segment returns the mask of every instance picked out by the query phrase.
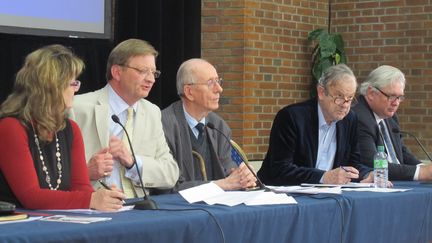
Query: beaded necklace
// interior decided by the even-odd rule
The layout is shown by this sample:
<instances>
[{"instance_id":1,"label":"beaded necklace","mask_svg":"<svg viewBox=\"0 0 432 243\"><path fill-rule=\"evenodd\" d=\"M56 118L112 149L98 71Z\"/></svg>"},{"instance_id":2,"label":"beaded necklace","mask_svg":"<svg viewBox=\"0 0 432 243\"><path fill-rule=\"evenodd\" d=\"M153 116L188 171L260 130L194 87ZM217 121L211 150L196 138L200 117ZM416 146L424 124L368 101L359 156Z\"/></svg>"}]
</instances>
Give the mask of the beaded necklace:
<instances>
[{"instance_id":1,"label":"beaded necklace","mask_svg":"<svg viewBox=\"0 0 432 243\"><path fill-rule=\"evenodd\" d=\"M45 163L44 158L40 145L38 137L34 128L32 124L32 126L34 134L34 139L39 153L39 157L42 164L42 168L45 173L46 177L45 180L49 186L50 190L57 190L62 182L61 177L62 179L62 169L61 158L60 147L58 141L57 132L55 135L56 145L56 149L57 167L58 171L57 186L54 188L51 183L51 178L49 174L48 169Z\"/></svg>"}]
</instances>

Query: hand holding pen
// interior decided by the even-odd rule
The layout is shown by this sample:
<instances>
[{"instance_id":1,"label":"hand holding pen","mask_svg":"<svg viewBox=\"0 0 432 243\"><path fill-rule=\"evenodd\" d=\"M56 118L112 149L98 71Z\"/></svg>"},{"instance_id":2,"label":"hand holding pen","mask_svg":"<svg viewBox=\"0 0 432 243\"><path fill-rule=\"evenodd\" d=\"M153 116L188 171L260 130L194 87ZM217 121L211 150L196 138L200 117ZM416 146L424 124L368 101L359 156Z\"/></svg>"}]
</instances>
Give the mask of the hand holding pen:
<instances>
[{"instance_id":1,"label":"hand holding pen","mask_svg":"<svg viewBox=\"0 0 432 243\"><path fill-rule=\"evenodd\" d=\"M339 166L341 167L331 170L325 172L322 178L322 182L326 184L345 184L351 182L352 179L357 179L359 176L359 172L356 168L349 166Z\"/></svg>"},{"instance_id":2,"label":"hand holding pen","mask_svg":"<svg viewBox=\"0 0 432 243\"><path fill-rule=\"evenodd\" d=\"M115 190L112 189L114 188L109 187L106 183L101 180L98 180L99 183L106 189L110 191L115 191L122 194L122 197L118 197L120 200L121 198L122 203L125 204L124 198L125 198L124 194L122 192Z\"/></svg>"}]
</instances>

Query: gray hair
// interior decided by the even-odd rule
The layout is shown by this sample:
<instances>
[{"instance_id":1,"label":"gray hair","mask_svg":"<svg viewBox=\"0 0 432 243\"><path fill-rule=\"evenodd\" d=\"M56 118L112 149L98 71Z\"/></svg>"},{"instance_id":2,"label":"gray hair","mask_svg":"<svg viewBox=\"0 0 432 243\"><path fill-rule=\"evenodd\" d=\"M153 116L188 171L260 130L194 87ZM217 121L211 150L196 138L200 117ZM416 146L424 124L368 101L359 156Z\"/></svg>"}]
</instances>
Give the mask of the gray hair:
<instances>
[{"instance_id":1,"label":"gray hair","mask_svg":"<svg viewBox=\"0 0 432 243\"><path fill-rule=\"evenodd\" d=\"M324 72L318 81L318 85L319 85L325 88L325 89L335 81L338 81L343 79L346 77L352 77L356 84L357 85L356 79L355 76L352 71L347 65L343 64L339 64L330 67Z\"/></svg>"},{"instance_id":2,"label":"gray hair","mask_svg":"<svg viewBox=\"0 0 432 243\"><path fill-rule=\"evenodd\" d=\"M195 66L197 63L204 62L209 63L209 62L203 59L197 58L192 58L182 63L179 68L177 72L176 81L177 93L180 97L185 95L184 94L184 89L183 89L186 84L191 84L196 83L196 73Z\"/></svg>"},{"instance_id":3,"label":"gray hair","mask_svg":"<svg viewBox=\"0 0 432 243\"><path fill-rule=\"evenodd\" d=\"M375 69L370 73L366 79L360 86L359 93L362 95L366 95L368 88L368 87L381 88L388 85L393 83L394 82L400 82L403 86L404 88L406 82L404 74L399 69L392 66L386 65L382 65Z\"/></svg>"}]
</instances>

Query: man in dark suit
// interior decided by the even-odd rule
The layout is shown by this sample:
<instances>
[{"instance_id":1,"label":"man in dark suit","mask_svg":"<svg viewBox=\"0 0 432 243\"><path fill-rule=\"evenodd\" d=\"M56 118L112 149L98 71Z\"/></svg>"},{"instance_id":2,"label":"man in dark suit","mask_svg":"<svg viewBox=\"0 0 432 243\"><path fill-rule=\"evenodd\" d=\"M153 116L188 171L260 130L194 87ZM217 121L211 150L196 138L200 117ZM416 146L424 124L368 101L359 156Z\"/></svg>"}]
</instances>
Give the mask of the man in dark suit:
<instances>
[{"instance_id":1,"label":"man in dark suit","mask_svg":"<svg viewBox=\"0 0 432 243\"><path fill-rule=\"evenodd\" d=\"M173 103L162 111L162 121L166 139L173 155L179 165L180 177L174 190L179 190L198 185L211 180L221 188L227 190L234 190L256 186L256 179L243 162L238 167L231 158L231 144L221 133L230 138L231 130L223 119L214 112L219 106L219 99L222 92L222 81L213 65L202 59L195 58L185 61L179 68L177 75L177 91L181 99ZM206 123L212 123L219 131L207 128ZM201 159L197 159L196 154Z\"/></svg>"},{"instance_id":2,"label":"man in dark suit","mask_svg":"<svg viewBox=\"0 0 432 243\"><path fill-rule=\"evenodd\" d=\"M391 66L384 65L377 68L370 73L365 82L361 83L359 102L353 109L358 116L359 121L358 130L360 153L361 151L360 162L368 166L373 167L373 158L377 150L377 145L384 145L388 156L389 164L389 180L432 180L432 165L426 165L422 166L420 161L405 147L401 138L399 123L396 112L400 104L404 99L405 78L403 73L398 69Z\"/></svg>"},{"instance_id":3,"label":"man in dark suit","mask_svg":"<svg viewBox=\"0 0 432 243\"><path fill-rule=\"evenodd\" d=\"M320 183L345 184L354 180L364 179L363 182L373 182L371 169L359 164L359 153L357 141L357 118L350 108L351 104L354 99L357 86L356 79L350 68L343 64L328 68L319 81L317 87L317 98L308 101L287 106L279 111L275 118L271 131L268 151L258 175L264 184L275 185L281 185L307 183Z\"/></svg>"}]
</instances>

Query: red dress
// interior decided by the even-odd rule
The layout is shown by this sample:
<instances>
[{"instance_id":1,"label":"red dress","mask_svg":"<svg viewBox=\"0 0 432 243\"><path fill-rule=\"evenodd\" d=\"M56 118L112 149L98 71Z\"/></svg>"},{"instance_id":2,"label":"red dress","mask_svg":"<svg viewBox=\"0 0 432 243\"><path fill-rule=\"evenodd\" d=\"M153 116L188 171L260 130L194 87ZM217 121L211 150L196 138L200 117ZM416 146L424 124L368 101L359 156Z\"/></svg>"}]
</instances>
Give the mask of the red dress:
<instances>
[{"instance_id":1,"label":"red dress","mask_svg":"<svg viewBox=\"0 0 432 243\"><path fill-rule=\"evenodd\" d=\"M77 124L70 120L72 135L72 139L70 151L70 165L63 168L68 175L69 188L67 191L61 190L53 190L42 188L39 183L39 178L31 152L28 134L25 127L15 118L6 117L0 120L0 171L2 178L6 183L0 183L0 200L5 200L7 192L11 192L13 197L20 203L22 207L29 209L68 209L89 208L91 196L93 189L90 182L86 165L82 135ZM57 185L56 176L51 176L51 183L54 187ZM45 178L44 173L41 177Z\"/></svg>"}]
</instances>

